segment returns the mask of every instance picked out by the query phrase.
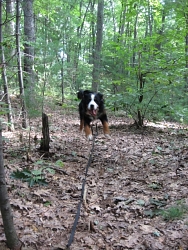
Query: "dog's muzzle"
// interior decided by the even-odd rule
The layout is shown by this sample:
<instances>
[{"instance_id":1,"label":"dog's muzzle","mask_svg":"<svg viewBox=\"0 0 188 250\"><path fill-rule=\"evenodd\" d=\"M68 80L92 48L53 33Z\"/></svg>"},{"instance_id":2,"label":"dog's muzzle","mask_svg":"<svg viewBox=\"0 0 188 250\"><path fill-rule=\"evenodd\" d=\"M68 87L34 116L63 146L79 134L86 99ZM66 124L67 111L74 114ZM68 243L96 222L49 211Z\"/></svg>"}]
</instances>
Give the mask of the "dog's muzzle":
<instances>
[{"instance_id":1,"label":"dog's muzzle","mask_svg":"<svg viewBox=\"0 0 188 250\"><path fill-rule=\"evenodd\" d=\"M89 114L93 116L97 116L97 111L99 110L95 109L92 109L88 110Z\"/></svg>"}]
</instances>

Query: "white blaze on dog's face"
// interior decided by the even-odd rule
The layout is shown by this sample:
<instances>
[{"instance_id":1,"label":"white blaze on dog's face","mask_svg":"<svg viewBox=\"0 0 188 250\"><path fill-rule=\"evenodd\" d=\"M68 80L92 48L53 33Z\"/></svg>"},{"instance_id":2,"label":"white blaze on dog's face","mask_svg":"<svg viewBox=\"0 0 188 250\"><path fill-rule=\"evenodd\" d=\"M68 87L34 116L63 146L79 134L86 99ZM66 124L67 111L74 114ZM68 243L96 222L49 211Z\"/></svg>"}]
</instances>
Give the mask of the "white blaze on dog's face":
<instances>
[{"instance_id":1,"label":"white blaze on dog's face","mask_svg":"<svg viewBox=\"0 0 188 250\"><path fill-rule=\"evenodd\" d=\"M95 94L91 94L91 100L88 104L88 110L89 110L91 114L95 116L97 114L97 110L99 106L98 105L95 101L94 98L95 100Z\"/></svg>"}]
</instances>

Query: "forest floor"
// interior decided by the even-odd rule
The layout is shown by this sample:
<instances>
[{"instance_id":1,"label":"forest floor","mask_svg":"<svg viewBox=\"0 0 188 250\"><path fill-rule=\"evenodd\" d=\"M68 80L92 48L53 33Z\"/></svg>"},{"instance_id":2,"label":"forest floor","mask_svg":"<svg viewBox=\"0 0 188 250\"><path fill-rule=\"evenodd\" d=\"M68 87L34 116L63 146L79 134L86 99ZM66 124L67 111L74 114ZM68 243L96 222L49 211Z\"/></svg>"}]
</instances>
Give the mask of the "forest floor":
<instances>
[{"instance_id":1,"label":"forest floor","mask_svg":"<svg viewBox=\"0 0 188 250\"><path fill-rule=\"evenodd\" d=\"M74 239L70 249L75 250L91 249L96 250L136 249L143 250L188 250L188 135L188 129L171 123L147 123L144 129L139 130L132 126L133 121L122 115L117 116L108 114L111 133L110 139L103 136L101 123L97 121L98 129L98 135L95 140L91 166L89 167L83 204ZM79 133L79 117L76 111L68 112L57 106L45 112L49 116L50 127L50 153L47 157L37 149L39 142L34 141L34 137L41 138L41 118L32 119L31 126L31 149L27 158L29 139L29 131L17 127L15 132L3 132L4 140L4 161L6 172L7 185L14 218L14 222L19 238L23 243L24 249L50 250L65 249L68 242L80 199L82 184L85 174L85 170L92 146L92 142L87 141L83 133ZM49 185L44 186L36 185L29 187L27 182L17 179L9 178L13 171L26 169L40 169L46 167L54 169L55 173L44 170L44 175ZM5 249L5 237L1 218L0 223L0 250Z\"/></svg>"}]
</instances>

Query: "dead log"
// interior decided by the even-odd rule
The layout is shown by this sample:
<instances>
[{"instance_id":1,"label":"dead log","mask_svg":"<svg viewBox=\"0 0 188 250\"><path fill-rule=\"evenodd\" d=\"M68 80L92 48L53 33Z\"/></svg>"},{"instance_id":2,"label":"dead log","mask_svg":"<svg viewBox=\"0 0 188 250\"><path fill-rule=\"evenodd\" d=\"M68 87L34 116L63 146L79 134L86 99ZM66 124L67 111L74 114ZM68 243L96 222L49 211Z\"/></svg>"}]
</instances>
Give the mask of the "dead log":
<instances>
[{"instance_id":1,"label":"dead log","mask_svg":"<svg viewBox=\"0 0 188 250\"><path fill-rule=\"evenodd\" d=\"M50 142L49 129L48 116L44 113L42 113L42 132L43 138L42 136L41 141L40 150L42 151L49 152L49 144Z\"/></svg>"}]
</instances>

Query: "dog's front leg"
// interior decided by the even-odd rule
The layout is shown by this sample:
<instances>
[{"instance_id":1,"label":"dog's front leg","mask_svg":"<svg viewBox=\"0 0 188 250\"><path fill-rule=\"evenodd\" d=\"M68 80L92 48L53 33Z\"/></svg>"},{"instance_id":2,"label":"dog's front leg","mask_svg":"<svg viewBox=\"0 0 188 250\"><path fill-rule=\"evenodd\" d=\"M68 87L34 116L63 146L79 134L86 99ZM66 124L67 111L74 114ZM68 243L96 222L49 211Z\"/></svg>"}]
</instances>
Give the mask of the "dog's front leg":
<instances>
[{"instance_id":1,"label":"dog's front leg","mask_svg":"<svg viewBox=\"0 0 188 250\"><path fill-rule=\"evenodd\" d=\"M108 120L106 114L104 114L100 119L102 123L103 127L103 131L105 136L109 137L110 135L109 136L110 132L108 122Z\"/></svg>"},{"instance_id":2,"label":"dog's front leg","mask_svg":"<svg viewBox=\"0 0 188 250\"><path fill-rule=\"evenodd\" d=\"M84 129L86 137L88 140L92 140L93 138L92 132L91 129L90 124L86 124L85 122Z\"/></svg>"},{"instance_id":3,"label":"dog's front leg","mask_svg":"<svg viewBox=\"0 0 188 250\"><path fill-rule=\"evenodd\" d=\"M110 137L110 132L109 128L108 123L107 121L103 121L103 130L104 134L106 137Z\"/></svg>"},{"instance_id":4,"label":"dog's front leg","mask_svg":"<svg viewBox=\"0 0 188 250\"><path fill-rule=\"evenodd\" d=\"M80 131L82 131L84 127L84 120L82 119L80 119Z\"/></svg>"}]
</instances>

